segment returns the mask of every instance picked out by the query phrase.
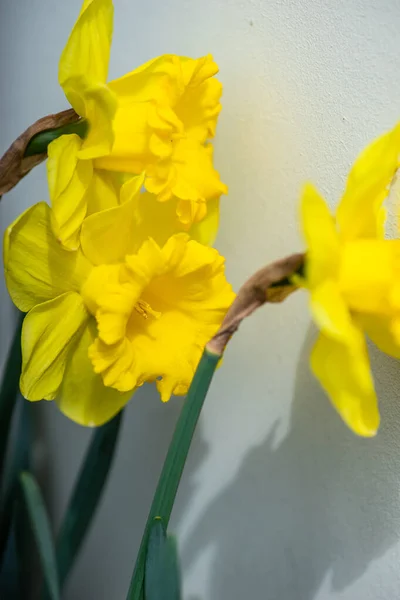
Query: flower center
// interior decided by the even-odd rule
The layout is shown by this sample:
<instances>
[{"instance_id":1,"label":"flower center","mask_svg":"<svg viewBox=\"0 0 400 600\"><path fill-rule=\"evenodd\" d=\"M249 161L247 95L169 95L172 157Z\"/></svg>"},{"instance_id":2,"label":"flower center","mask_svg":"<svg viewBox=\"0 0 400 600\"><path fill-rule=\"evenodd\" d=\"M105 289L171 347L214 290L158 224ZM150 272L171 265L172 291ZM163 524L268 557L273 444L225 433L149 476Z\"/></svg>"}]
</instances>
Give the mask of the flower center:
<instances>
[{"instance_id":1,"label":"flower center","mask_svg":"<svg viewBox=\"0 0 400 600\"><path fill-rule=\"evenodd\" d=\"M153 310L150 305L150 304L145 301L146 300L139 299L134 306L134 308L140 316L142 316L146 321L150 316L156 319L160 318L162 313L158 311Z\"/></svg>"}]
</instances>

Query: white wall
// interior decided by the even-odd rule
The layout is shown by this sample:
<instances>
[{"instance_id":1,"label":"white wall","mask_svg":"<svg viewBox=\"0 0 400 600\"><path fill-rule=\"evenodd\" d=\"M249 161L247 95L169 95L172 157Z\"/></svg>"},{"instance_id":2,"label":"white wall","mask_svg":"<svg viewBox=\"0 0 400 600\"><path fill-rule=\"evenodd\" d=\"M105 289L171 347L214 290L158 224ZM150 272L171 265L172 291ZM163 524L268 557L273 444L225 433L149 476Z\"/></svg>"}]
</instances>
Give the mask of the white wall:
<instances>
[{"instance_id":1,"label":"white wall","mask_svg":"<svg viewBox=\"0 0 400 600\"><path fill-rule=\"evenodd\" d=\"M180 489L171 527L179 536L185 584L185 600L241 600L245 598L273 600L388 600L400 597L400 413L400 367L395 361L371 352L384 422L377 438L370 440L357 439L344 427L308 371L308 353L313 337L305 296L299 293L281 306L265 308L245 324L231 344L208 397ZM225 90L217 140L216 163L231 191L223 203L218 248L226 255L228 275L235 288L261 264L301 248L297 219L299 188L304 179L312 179L335 205L351 161L368 140L392 125L400 116L400 3L396 0L115 0L115 32L110 74L113 78L154 56L167 52L197 56L211 51L219 63ZM66 591L66 599L124 600L150 499L181 404L179 399L162 406L151 387L138 392L127 411L118 456L102 506ZM80 7L80 0L2 0L0 8L0 153L32 120L67 106L56 81L58 57ZM51 404L35 406L42 419L41 436L47 459L49 492L54 514L58 523L90 432L67 421ZM1 201L0 212L2 230L25 207L47 197L45 171L41 166ZM11 336L11 307L1 282L1 361L5 355L4 341Z\"/></svg>"}]
</instances>

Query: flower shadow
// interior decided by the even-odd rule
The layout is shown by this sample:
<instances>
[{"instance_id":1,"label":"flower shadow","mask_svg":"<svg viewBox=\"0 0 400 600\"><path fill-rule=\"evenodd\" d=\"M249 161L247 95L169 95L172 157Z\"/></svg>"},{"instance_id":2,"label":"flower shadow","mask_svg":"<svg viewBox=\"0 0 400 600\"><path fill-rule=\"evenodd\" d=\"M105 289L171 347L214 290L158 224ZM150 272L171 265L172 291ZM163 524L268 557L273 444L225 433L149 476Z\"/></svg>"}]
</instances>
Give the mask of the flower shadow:
<instances>
[{"instance_id":1,"label":"flower shadow","mask_svg":"<svg viewBox=\"0 0 400 600\"><path fill-rule=\"evenodd\" d=\"M269 600L312 600L326 581L335 590L342 591L361 576L372 561L380 557L400 539L400 447L397 442L400 432L400 363L371 348L371 356L378 394L381 400L382 425L377 438L360 439L346 428L334 411L309 370L309 352L316 334L311 328L303 347L297 373L289 433L280 444L274 443L274 425L263 443L251 450L244 460L235 479L204 509L181 551L184 573L192 567L205 547L213 544L214 550L209 587L208 600L242 600L247 597ZM385 596L381 581L376 584Z\"/></svg>"}]
</instances>

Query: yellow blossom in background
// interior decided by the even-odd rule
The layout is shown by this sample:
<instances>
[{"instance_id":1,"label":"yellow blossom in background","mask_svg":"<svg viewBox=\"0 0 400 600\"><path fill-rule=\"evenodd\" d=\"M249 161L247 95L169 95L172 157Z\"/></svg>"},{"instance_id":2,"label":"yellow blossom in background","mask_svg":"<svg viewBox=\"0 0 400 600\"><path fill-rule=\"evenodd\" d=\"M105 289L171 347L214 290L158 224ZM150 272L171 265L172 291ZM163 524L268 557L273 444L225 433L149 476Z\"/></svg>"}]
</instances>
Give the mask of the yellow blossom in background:
<instances>
[{"instance_id":1,"label":"yellow blossom in background","mask_svg":"<svg viewBox=\"0 0 400 600\"><path fill-rule=\"evenodd\" d=\"M314 319L321 331L311 356L312 369L345 422L359 435L370 436L375 434L379 425L379 414L377 400L370 368L364 332L384 351L400 359L400 240L383 240L385 213L383 204L399 164L400 144L400 124L393 129L376 140L362 152L350 172L345 190L334 218L324 200L311 184L307 184L304 190L301 205L302 226L307 245L305 284L310 293L310 304Z\"/></svg>"},{"instance_id":2,"label":"yellow blossom in background","mask_svg":"<svg viewBox=\"0 0 400 600\"><path fill-rule=\"evenodd\" d=\"M198 60L172 55L166 55L153 60L121 78L106 84L112 36L113 18L112 0L85 0L60 60L59 69L59 81L72 107L88 122L88 136L83 140L75 134L61 136L49 145L47 166L50 196L53 210L52 221L55 234L64 246L72 250L78 248L81 224L87 215L118 205L118 180L108 170L139 175L144 170L146 189L162 201L170 200L183 227L187 228L205 218L210 200L212 212L218 207L218 198L228 190L221 182L212 162L212 146L206 141L214 136L217 118L221 108L220 99L223 86L213 77L219 69L209 55Z\"/></svg>"},{"instance_id":3,"label":"yellow blossom in background","mask_svg":"<svg viewBox=\"0 0 400 600\"><path fill-rule=\"evenodd\" d=\"M100 425L113 417L128 401L136 388L146 382L155 381L163 401L167 401L172 393L181 395L187 392L204 346L216 331L235 295L224 276L224 260L216 251L192 239L186 234L155 228L149 238L150 227L141 208L143 198L140 192L144 177L126 182L122 192L127 198L121 205L87 217L82 227L79 250L69 252L59 244L52 231L50 209L44 202L35 205L18 218L6 231L4 242L5 278L10 295L17 307L26 313L22 331L22 356L21 392L29 400L56 400L62 412L78 423L86 425Z\"/></svg>"}]
</instances>

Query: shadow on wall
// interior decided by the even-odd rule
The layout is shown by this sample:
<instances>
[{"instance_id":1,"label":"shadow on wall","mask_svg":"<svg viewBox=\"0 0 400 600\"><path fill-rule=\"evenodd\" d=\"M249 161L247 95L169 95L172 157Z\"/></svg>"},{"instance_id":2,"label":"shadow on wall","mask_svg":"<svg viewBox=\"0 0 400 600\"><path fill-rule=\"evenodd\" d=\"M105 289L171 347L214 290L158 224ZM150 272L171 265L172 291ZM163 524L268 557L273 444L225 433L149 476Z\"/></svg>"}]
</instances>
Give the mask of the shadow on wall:
<instances>
[{"instance_id":1,"label":"shadow on wall","mask_svg":"<svg viewBox=\"0 0 400 600\"><path fill-rule=\"evenodd\" d=\"M383 555L400 537L400 506L399 489L400 467L400 415L399 411L400 367L398 362L372 349L371 354L378 394L381 399L382 424L378 436L372 439L359 439L347 429L335 413L309 370L308 360L315 333L310 329L302 353L296 376L296 383L289 434L277 448L274 442L274 426L264 442L250 452L244 461L235 480L205 508L182 550L184 573L190 568L207 545L212 544L215 550L210 579L210 600L241 600L248 597L265 599L310 600L314 598L327 574L331 572L332 588L340 591L359 578L371 561Z\"/></svg>"}]
</instances>

